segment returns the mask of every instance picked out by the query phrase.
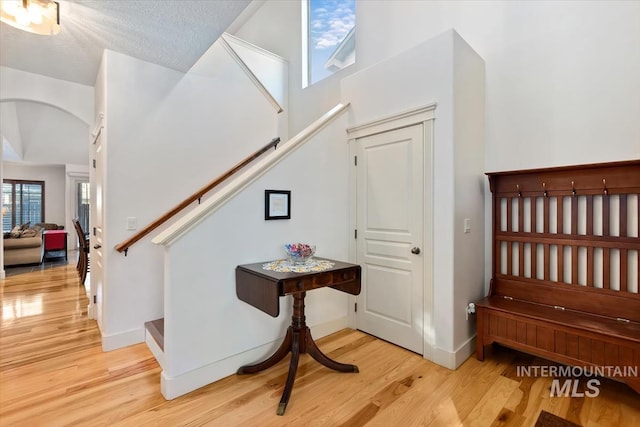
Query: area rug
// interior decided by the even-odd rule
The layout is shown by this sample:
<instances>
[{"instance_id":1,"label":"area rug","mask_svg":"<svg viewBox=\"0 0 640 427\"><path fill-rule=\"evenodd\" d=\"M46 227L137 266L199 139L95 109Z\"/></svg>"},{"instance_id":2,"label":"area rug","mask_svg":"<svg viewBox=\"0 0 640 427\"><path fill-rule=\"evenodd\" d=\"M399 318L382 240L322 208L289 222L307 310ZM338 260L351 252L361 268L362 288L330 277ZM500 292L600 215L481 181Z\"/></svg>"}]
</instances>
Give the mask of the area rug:
<instances>
[{"instance_id":1,"label":"area rug","mask_svg":"<svg viewBox=\"0 0 640 427\"><path fill-rule=\"evenodd\" d=\"M540 414L535 424L535 427L581 427L581 426L550 413L543 410Z\"/></svg>"}]
</instances>

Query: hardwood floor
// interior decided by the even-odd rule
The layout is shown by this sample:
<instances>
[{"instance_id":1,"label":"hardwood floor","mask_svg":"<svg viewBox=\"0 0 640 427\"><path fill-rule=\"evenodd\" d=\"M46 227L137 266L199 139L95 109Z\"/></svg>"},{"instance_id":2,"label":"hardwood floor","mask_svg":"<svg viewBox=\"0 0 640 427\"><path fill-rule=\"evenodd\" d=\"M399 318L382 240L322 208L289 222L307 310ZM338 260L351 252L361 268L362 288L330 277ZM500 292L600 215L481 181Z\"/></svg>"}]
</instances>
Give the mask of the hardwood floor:
<instances>
[{"instance_id":1,"label":"hardwood floor","mask_svg":"<svg viewBox=\"0 0 640 427\"><path fill-rule=\"evenodd\" d=\"M288 359L262 373L238 377L234 375L172 401L165 401L160 393L160 369L144 344L105 353L101 351L100 334L94 322L86 318L86 298L73 264L8 278L0 282L2 317L0 328L0 426L102 426L106 425L139 426L374 426L533 426L541 409L584 426L640 426L640 396L623 384L601 378L600 396L592 398L549 397L551 378L517 377L516 367L520 365L550 365L545 361L498 347L483 363L471 357L455 372L424 360L419 356L358 331L345 330L319 340L320 347L332 358L359 366L360 374L339 374L324 368L306 355L302 356L291 399L284 417L275 414L286 375Z\"/></svg>"}]
</instances>

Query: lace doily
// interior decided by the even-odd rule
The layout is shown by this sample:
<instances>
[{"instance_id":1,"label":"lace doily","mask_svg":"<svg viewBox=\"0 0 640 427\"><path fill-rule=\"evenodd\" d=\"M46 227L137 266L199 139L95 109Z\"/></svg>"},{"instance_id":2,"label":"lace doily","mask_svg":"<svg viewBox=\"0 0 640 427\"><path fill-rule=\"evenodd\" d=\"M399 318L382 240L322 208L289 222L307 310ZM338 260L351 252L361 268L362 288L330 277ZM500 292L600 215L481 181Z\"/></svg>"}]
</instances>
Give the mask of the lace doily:
<instances>
[{"instance_id":1,"label":"lace doily","mask_svg":"<svg viewBox=\"0 0 640 427\"><path fill-rule=\"evenodd\" d=\"M323 260L315 260L313 259L308 261L304 264L291 264L287 259L282 259L263 264L262 269L284 273L293 272L297 273L320 272L332 268L335 263Z\"/></svg>"}]
</instances>

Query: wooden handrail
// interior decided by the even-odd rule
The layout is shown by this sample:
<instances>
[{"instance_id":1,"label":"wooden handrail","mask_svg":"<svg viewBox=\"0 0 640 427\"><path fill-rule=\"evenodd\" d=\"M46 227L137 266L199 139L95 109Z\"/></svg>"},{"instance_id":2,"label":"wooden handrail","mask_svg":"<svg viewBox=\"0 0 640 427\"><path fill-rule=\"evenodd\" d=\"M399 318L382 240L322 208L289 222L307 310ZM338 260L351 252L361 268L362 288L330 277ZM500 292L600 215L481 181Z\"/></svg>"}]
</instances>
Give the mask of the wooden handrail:
<instances>
[{"instance_id":1,"label":"wooden handrail","mask_svg":"<svg viewBox=\"0 0 640 427\"><path fill-rule=\"evenodd\" d=\"M287 141L283 147L268 153L254 163L250 165L231 178L225 185L197 206L182 215L152 238L152 243L169 247L187 233L195 229L207 218L212 215L242 192L275 167L286 158L328 126L348 110L349 104L338 104Z\"/></svg>"},{"instance_id":2,"label":"wooden handrail","mask_svg":"<svg viewBox=\"0 0 640 427\"><path fill-rule=\"evenodd\" d=\"M115 249L119 252L123 252L127 253L129 247L147 235L195 201L199 200L204 195L233 175L242 168L256 159L271 148L277 148L280 138L276 137L263 147L255 152L203 187L184 200L162 216L136 233L128 239L115 246Z\"/></svg>"}]
</instances>

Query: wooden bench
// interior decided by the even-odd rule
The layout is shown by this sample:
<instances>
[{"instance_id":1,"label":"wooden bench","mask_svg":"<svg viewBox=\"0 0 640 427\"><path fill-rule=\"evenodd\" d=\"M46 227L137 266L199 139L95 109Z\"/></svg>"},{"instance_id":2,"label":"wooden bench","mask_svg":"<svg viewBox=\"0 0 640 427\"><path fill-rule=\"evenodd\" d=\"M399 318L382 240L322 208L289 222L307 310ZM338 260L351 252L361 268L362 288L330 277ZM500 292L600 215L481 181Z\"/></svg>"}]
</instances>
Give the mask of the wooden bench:
<instances>
[{"instance_id":1,"label":"wooden bench","mask_svg":"<svg viewBox=\"0 0 640 427\"><path fill-rule=\"evenodd\" d=\"M485 346L496 343L568 365L591 367L620 367L619 378L640 393L640 381L636 374L640 369L640 296L638 292L640 272L640 240L638 236L640 212L640 160L612 163L493 173L488 174L493 203L492 278L488 297L476 303L477 313L477 358L483 361Z\"/></svg>"}]
</instances>

